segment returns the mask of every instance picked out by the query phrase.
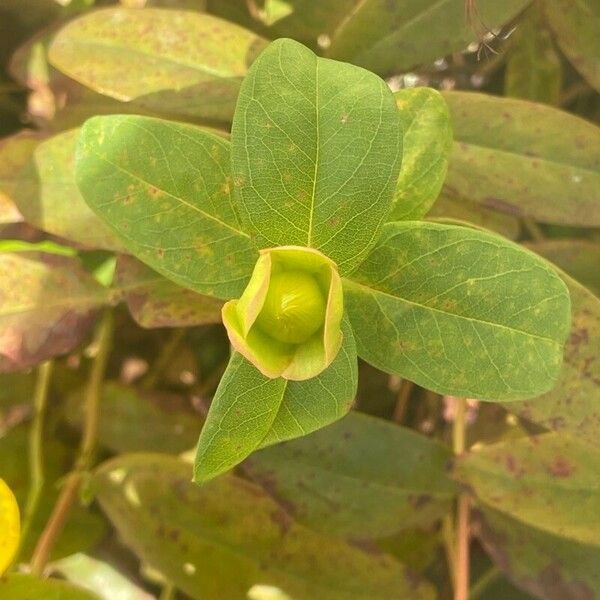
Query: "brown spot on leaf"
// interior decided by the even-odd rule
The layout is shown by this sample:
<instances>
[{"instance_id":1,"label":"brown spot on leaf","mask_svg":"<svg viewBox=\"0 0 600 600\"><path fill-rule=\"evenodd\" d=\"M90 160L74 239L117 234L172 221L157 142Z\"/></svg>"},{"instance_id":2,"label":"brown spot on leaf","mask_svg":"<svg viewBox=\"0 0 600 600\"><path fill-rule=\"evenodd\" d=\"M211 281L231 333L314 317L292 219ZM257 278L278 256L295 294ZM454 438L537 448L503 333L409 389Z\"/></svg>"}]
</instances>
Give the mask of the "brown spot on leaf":
<instances>
[{"instance_id":1,"label":"brown spot on leaf","mask_svg":"<svg viewBox=\"0 0 600 600\"><path fill-rule=\"evenodd\" d=\"M574 470L574 466L566 459L563 457L557 456L547 467L547 471L553 476L559 478L567 478L571 476Z\"/></svg>"}]
</instances>

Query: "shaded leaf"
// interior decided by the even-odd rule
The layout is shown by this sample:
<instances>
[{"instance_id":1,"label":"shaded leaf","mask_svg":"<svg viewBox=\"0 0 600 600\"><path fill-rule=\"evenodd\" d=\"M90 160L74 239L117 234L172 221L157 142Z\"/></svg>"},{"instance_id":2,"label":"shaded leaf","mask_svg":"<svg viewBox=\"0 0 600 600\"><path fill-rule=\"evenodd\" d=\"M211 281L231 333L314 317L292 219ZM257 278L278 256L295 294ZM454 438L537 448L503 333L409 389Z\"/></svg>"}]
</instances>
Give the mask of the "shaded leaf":
<instances>
[{"instance_id":1,"label":"shaded leaf","mask_svg":"<svg viewBox=\"0 0 600 600\"><path fill-rule=\"evenodd\" d=\"M461 221L496 232L509 239L514 240L518 238L521 230L520 222L516 217L498 212L480 205L468 200L453 197L443 191L427 214L427 219L442 222L446 221L450 223L460 224Z\"/></svg>"},{"instance_id":2,"label":"shaded leaf","mask_svg":"<svg viewBox=\"0 0 600 600\"><path fill-rule=\"evenodd\" d=\"M396 187L394 204L388 220L418 220L428 212L438 196L446 176L449 155L452 145L452 132L448 108L442 96L437 91L430 88L421 87L401 90L394 95L400 114L401 125L403 132L403 149L401 169Z\"/></svg>"},{"instance_id":3,"label":"shaded leaf","mask_svg":"<svg viewBox=\"0 0 600 600\"><path fill-rule=\"evenodd\" d=\"M412 431L360 413L352 412L338 422L307 437L263 450L254 454L244 465L248 474L286 507L296 519L315 530L356 539L384 537L404 529L430 523L448 511L456 488L444 473L451 454L446 447Z\"/></svg>"},{"instance_id":4,"label":"shaded leaf","mask_svg":"<svg viewBox=\"0 0 600 600\"><path fill-rule=\"evenodd\" d=\"M66 582L55 579L39 578L32 575L16 574L12 574L0 580L0 593L4 597L13 600L29 600L41 598L45 600L99 600L99 596Z\"/></svg>"},{"instance_id":5,"label":"shaded leaf","mask_svg":"<svg viewBox=\"0 0 600 600\"><path fill-rule=\"evenodd\" d=\"M553 105L559 104L562 81L562 66L550 33L546 27L540 9L540 4L534 3L519 22L516 31L513 35L505 72L505 95Z\"/></svg>"},{"instance_id":6,"label":"shaded leaf","mask_svg":"<svg viewBox=\"0 0 600 600\"><path fill-rule=\"evenodd\" d=\"M348 412L356 392L357 378L356 354L352 333L347 323L343 322L342 328L344 339L338 355L331 365L319 375L311 379L300 381L292 381L281 378L271 379L266 377L238 353L234 353L217 390L198 443L194 472L194 481L201 483L231 469L260 447L304 435L323 427L340 418Z\"/></svg>"},{"instance_id":7,"label":"shaded leaf","mask_svg":"<svg viewBox=\"0 0 600 600\"><path fill-rule=\"evenodd\" d=\"M25 369L50 357L68 352L84 340L93 322L96 310L109 302L107 291L82 269L76 260L54 255L38 255L30 253L0 253L0 372Z\"/></svg>"},{"instance_id":8,"label":"shaded leaf","mask_svg":"<svg viewBox=\"0 0 600 600\"><path fill-rule=\"evenodd\" d=\"M100 598L104 600L154 600L154 597L135 585L109 564L82 553L77 553L55 562L50 565L52 572L58 573L74 584L93 592Z\"/></svg>"},{"instance_id":9,"label":"shaded leaf","mask_svg":"<svg viewBox=\"0 0 600 600\"><path fill-rule=\"evenodd\" d=\"M129 455L105 463L98 471L95 479L100 503L124 541L142 561L160 571L191 597L200 600L245 600L247 591L256 584L277 586L294 598L318 598L322 600L350 600L395 597L419 600L433 598L434 592L429 586L411 578L400 564L387 555L371 555L336 539L319 535L297 524L258 486L231 476L222 477L202 487L190 483L190 468L185 463L159 455Z\"/></svg>"},{"instance_id":10,"label":"shaded leaf","mask_svg":"<svg viewBox=\"0 0 600 600\"><path fill-rule=\"evenodd\" d=\"M547 240L534 241L524 244L530 249L556 265L578 281L586 286L597 295L600 295L600 241L581 239L545 239Z\"/></svg>"},{"instance_id":11,"label":"shaded leaf","mask_svg":"<svg viewBox=\"0 0 600 600\"><path fill-rule=\"evenodd\" d=\"M566 287L545 262L519 247L497 236L473 229L432 223L399 222L385 225L379 244L352 277L344 281L346 306L355 334L359 356L382 370L399 375L439 393L504 401L531 397L553 386L559 374L565 337L568 333L570 304Z\"/></svg>"},{"instance_id":12,"label":"shaded leaf","mask_svg":"<svg viewBox=\"0 0 600 600\"><path fill-rule=\"evenodd\" d=\"M209 296L204 296L175 284L157 273L132 257L121 255L117 260L114 289L126 302L132 316L139 325L146 328L167 327L184 327L221 322L221 314L222 302Z\"/></svg>"},{"instance_id":13,"label":"shaded leaf","mask_svg":"<svg viewBox=\"0 0 600 600\"><path fill-rule=\"evenodd\" d=\"M75 149L80 130L75 129L58 135L41 142L34 150L30 160L21 172L15 184L14 201L27 222L40 229L91 248L99 248L108 250L123 251L124 247L110 228L94 214L85 202L77 188L74 175L75 163Z\"/></svg>"},{"instance_id":14,"label":"shaded leaf","mask_svg":"<svg viewBox=\"0 0 600 600\"><path fill-rule=\"evenodd\" d=\"M596 90L600 91L600 4L595 0L580 0L573 2L566 0L544 0L543 9L548 23L554 31L558 43L561 49L573 65Z\"/></svg>"},{"instance_id":15,"label":"shaded leaf","mask_svg":"<svg viewBox=\"0 0 600 600\"><path fill-rule=\"evenodd\" d=\"M449 105L453 121L455 142L445 184L454 195L475 201L487 207L521 217L529 217L542 222L591 227L600 225L600 129L578 117L550 107L525 101L464 92L446 92L444 96Z\"/></svg>"},{"instance_id":16,"label":"shaded leaf","mask_svg":"<svg viewBox=\"0 0 600 600\"><path fill-rule=\"evenodd\" d=\"M598 463L600 459L600 451L574 438L555 433L510 440L478 449L463 456L457 460L453 472L455 477L470 488L481 503L512 517L521 522L562 537L593 545L600 545L600 489L598 485Z\"/></svg>"},{"instance_id":17,"label":"shaded leaf","mask_svg":"<svg viewBox=\"0 0 600 600\"><path fill-rule=\"evenodd\" d=\"M477 526L480 538L486 550L501 569L516 585L529 591L537 597L549 600L594 600L600 587L600 574L597 567L600 560L600 549L568 540L525 525L516 520L494 510L484 509L482 515L478 515Z\"/></svg>"},{"instance_id":18,"label":"shaded leaf","mask_svg":"<svg viewBox=\"0 0 600 600\"><path fill-rule=\"evenodd\" d=\"M339 20L334 30L328 33L332 43L327 50L327 55L342 60L347 60L376 72L388 74L409 69L417 65L431 62L440 57L463 49L482 34L482 30L493 29L511 20L528 4L530 0L507 0L500 2L493 0L477 0L478 23L470 23L466 17L464 0L420 0L416 2L390 2L386 0L366 0L361 2L345 3L349 9L338 12L337 16Z\"/></svg>"},{"instance_id":19,"label":"shaded leaf","mask_svg":"<svg viewBox=\"0 0 600 600\"><path fill-rule=\"evenodd\" d=\"M40 137L32 132L25 130L17 134L0 140L0 224L4 224L21 222L23 218L14 202L15 190L20 172L26 164L35 148L40 141Z\"/></svg>"},{"instance_id":20,"label":"shaded leaf","mask_svg":"<svg viewBox=\"0 0 600 600\"><path fill-rule=\"evenodd\" d=\"M228 121L232 116L240 84L250 64L264 46L266 42L251 32L207 14L180 10L109 8L88 13L64 26L55 37L50 47L49 55L51 63L70 77L96 91L125 102L135 100L137 104L153 110Z\"/></svg>"},{"instance_id":21,"label":"shaded leaf","mask_svg":"<svg viewBox=\"0 0 600 600\"><path fill-rule=\"evenodd\" d=\"M188 401L183 397L164 391L142 390L116 382L106 382L102 390L102 410L100 415L98 435L99 443L116 453L150 451L169 453L180 453L190 449L195 445L202 422L200 415L194 414ZM84 418L84 407L80 394L74 394L69 400L66 413L67 420L73 426L80 429Z\"/></svg>"},{"instance_id":22,"label":"shaded leaf","mask_svg":"<svg viewBox=\"0 0 600 600\"><path fill-rule=\"evenodd\" d=\"M585 288L562 273L562 278L568 286L572 302L572 322L569 336L565 347L563 365L556 387L544 395L526 402L521 402L511 405L511 409L524 418L552 430L567 432L596 446L600 445L600 358L598 352L600 345L600 300Z\"/></svg>"},{"instance_id":23,"label":"shaded leaf","mask_svg":"<svg viewBox=\"0 0 600 600\"><path fill-rule=\"evenodd\" d=\"M232 129L232 167L246 229L255 236L260 247L295 245L315 248L336 262L341 274L349 272L361 262L376 240L378 230L390 210L394 186L400 165L401 149L399 118L392 95L384 82L374 75L356 67L319 58L301 44L285 39L272 43L256 62L242 86Z\"/></svg>"},{"instance_id":24,"label":"shaded leaf","mask_svg":"<svg viewBox=\"0 0 600 600\"><path fill-rule=\"evenodd\" d=\"M85 199L95 212L115 230L126 247L141 260L160 273L179 284L205 294L227 299L241 295L258 255L248 236L240 227L231 195L232 185L229 167L229 142L198 127L150 118L131 116L107 116L89 119L82 129L76 167L77 181Z\"/></svg>"}]
</instances>

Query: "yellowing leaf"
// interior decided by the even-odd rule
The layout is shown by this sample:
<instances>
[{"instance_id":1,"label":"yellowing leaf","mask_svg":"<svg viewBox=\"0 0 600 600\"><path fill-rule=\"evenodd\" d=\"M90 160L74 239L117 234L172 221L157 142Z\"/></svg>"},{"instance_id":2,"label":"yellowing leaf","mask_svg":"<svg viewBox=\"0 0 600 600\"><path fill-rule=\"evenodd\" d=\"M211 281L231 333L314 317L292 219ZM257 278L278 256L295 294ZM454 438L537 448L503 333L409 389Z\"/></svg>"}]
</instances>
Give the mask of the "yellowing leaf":
<instances>
[{"instance_id":1,"label":"yellowing leaf","mask_svg":"<svg viewBox=\"0 0 600 600\"><path fill-rule=\"evenodd\" d=\"M14 495L4 480L0 479L0 575L6 571L14 559L19 544L20 534L20 521L19 508Z\"/></svg>"}]
</instances>

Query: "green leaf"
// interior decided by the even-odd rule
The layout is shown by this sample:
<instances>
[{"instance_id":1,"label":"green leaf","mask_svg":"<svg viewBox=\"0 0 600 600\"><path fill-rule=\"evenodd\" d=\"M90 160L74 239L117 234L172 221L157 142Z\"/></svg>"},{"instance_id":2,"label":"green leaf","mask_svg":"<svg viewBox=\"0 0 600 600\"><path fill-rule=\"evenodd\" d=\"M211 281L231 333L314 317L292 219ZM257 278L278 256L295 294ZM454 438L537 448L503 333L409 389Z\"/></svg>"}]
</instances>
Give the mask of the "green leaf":
<instances>
[{"instance_id":1,"label":"green leaf","mask_svg":"<svg viewBox=\"0 0 600 600\"><path fill-rule=\"evenodd\" d=\"M589 544L600 545L600 489L598 485L598 466L600 459L600 450L564 434L548 433L542 435L518 439L487 446L471 452L457 460L454 469L454 477L470 488L481 503L527 524L556 535Z\"/></svg>"},{"instance_id":2,"label":"green leaf","mask_svg":"<svg viewBox=\"0 0 600 600\"><path fill-rule=\"evenodd\" d=\"M152 596L133 583L108 563L81 553L77 553L49 565L53 573L57 572L72 583L87 589L103 600L154 600Z\"/></svg>"},{"instance_id":3,"label":"green leaf","mask_svg":"<svg viewBox=\"0 0 600 600\"><path fill-rule=\"evenodd\" d=\"M507 0L500 2L493 0L477 0L477 14L471 24L466 13L464 0L422 0L410 2L390 2L386 0L365 0L361 2L345 2L347 9L338 13L338 20L333 31L327 32L332 40L326 54L336 59L347 60L378 73L389 74L407 70L417 65L433 62L436 58L462 50L471 42L484 34L488 28L493 29L513 19L528 4L530 0Z\"/></svg>"},{"instance_id":4,"label":"green leaf","mask_svg":"<svg viewBox=\"0 0 600 600\"><path fill-rule=\"evenodd\" d=\"M40 140L40 136L25 130L17 134L0 140L0 225L20 222L24 220L14 202L14 196L20 171L23 169Z\"/></svg>"},{"instance_id":5,"label":"green leaf","mask_svg":"<svg viewBox=\"0 0 600 600\"><path fill-rule=\"evenodd\" d=\"M360 413L352 412L339 422L309 436L255 453L244 465L246 472L285 505L297 520L315 530L356 539L386 537L404 529L429 524L447 512L456 488L444 473L451 454L446 447L412 431Z\"/></svg>"},{"instance_id":6,"label":"green leaf","mask_svg":"<svg viewBox=\"0 0 600 600\"><path fill-rule=\"evenodd\" d=\"M600 5L597 0L579 0L575 3L568 0L544 0L543 5L544 13L548 23L554 32L558 45L573 65L581 74L596 90L600 91Z\"/></svg>"},{"instance_id":7,"label":"green leaf","mask_svg":"<svg viewBox=\"0 0 600 600\"><path fill-rule=\"evenodd\" d=\"M528 398L551 388L559 375L564 341L568 332L570 303L567 288L545 261L500 237L473 229L432 223L401 222L386 225L378 245L352 278L344 280L346 306L356 337L359 356L382 370L402 376L438 393L506 401Z\"/></svg>"},{"instance_id":8,"label":"green leaf","mask_svg":"<svg viewBox=\"0 0 600 600\"><path fill-rule=\"evenodd\" d=\"M93 322L98 308L109 303L108 292L82 269L78 261L62 256L45 254L41 255L26 253L0 253L0 372L25 369L51 357L69 352L83 340Z\"/></svg>"},{"instance_id":9,"label":"green leaf","mask_svg":"<svg viewBox=\"0 0 600 600\"><path fill-rule=\"evenodd\" d=\"M529 591L538 598L549 598L582 600L595 598L595 594L600 588L600 573L597 567L600 562L600 548L577 543L522 524L518 521L494 510L484 509L482 517L477 518L477 529L483 545L498 567L518 586Z\"/></svg>"},{"instance_id":10,"label":"green leaf","mask_svg":"<svg viewBox=\"0 0 600 600\"><path fill-rule=\"evenodd\" d=\"M75 129L58 135L42 142L36 147L29 162L20 173L15 186L14 201L27 222L40 229L91 248L98 248L123 252L124 247L110 228L95 215L85 202L76 186L74 174L75 164L75 149L80 130Z\"/></svg>"},{"instance_id":11,"label":"green leaf","mask_svg":"<svg viewBox=\"0 0 600 600\"><path fill-rule=\"evenodd\" d=\"M544 395L526 402L521 402L511 405L511 409L524 418L549 429L569 433L593 445L600 446L600 363L598 352L600 345L600 299L566 275L560 274L568 287L572 302L572 321L570 333L565 349L562 370L556 387Z\"/></svg>"},{"instance_id":12,"label":"green leaf","mask_svg":"<svg viewBox=\"0 0 600 600\"><path fill-rule=\"evenodd\" d=\"M295 245L315 248L337 263L341 274L348 273L362 261L376 240L379 228L390 210L394 186L400 165L401 147L399 116L391 93L385 83L373 74L353 66L319 58L303 46L290 39L273 42L254 64L242 86L232 129L232 166L246 229L255 236L260 247Z\"/></svg>"},{"instance_id":13,"label":"green leaf","mask_svg":"<svg viewBox=\"0 0 600 600\"><path fill-rule=\"evenodd\" d=\"M98 92L125 102L135 100L137 105L161 112L184 114L188 116L222 120L231 120L240 84L249 66L266 42L251 32L207 14L178 10L109 8L88 13L64 26L55 37L49 51L49 57L52 64L70 77Z\"/></svg>"},{"instance_id":14,"label":"green leaf","mask_svg":"<svg viewBox=\"0 0 600 600\"><path fill-rule=\"evenodd\" d=\"M598 266L600 262L600 241L581 239L550 239L528 242L525 246L545 258L565 271L579 282L588 287L591 291L600 297L600 270Z\"/></svg>"},{"instance_id":15,"label":"green leaf","mask_svg":"<svg viewBox=\"0 0 600 600\"><path fill-rule=\"evenodd\" d=\"M139 389L117 382L107 382L103 385L101 402L102 406L98 429L98 442L114 453L133 452L148 452L181 453L195 446L203 418L193 412L187 398L169 392ZM81 393L74 393L69 397L65 413L67 422L78 430L82 428L85 408Z\"/></svg>"},{"instance_id":16,"label":"green leaf","mask_svg":"<svg viewBox=\"0 0 600 600\"><path fill-rule=\"evenodd\" d=\"M77 182L84 197L93 210L114 229L125 246L141 260L160 273L179 284L205 294L223 298L238 297L244 289L258 255L248 236L240 227L231 195L232 185L229 167L229 143L220 137L193 126L144 117L128 116L108 116L89 119L82 129L76 165Z\"/></svg>"},{"instance_id":17,"label":"green leaf","mask_svg":"<svg viewBox=\"0 0 600 600\"><path fill-rule=\"evenodd\" d=\"M206 481L234 467L259 447L305 435L327 425L343 416L349 411L356 392L357 380L356 353L352 333L348 323L344 321L342 328L344 339L339 354L330 366L317 377L301 381L292 381L281 378L270 379L263 375L238 353L234 353L215 395L204 427L198 442L194 473L194 480L199 483Z\"/></svg>"},{"instance_id":18,"label":"green leaf","mask_svg":"<svg viewBox=\"0 0 600 600\"><path fill-rule=\"evenodd\" d=\"M562 66L550 33L546 27L540 9L540 3L534 3L519 22L510 47L505 74L505 95L553 105L559 105L562 80Z\"/></svg>"},{"instance_id":19,"label":"green leaf","mask_svg":"<svg viewBox=\"0 0 600 600\"><path fill-rule=\"evenodd\" d=\"M293 598L328 600L367 600L392 597L431 600L435 597L433 588L417 579L409 583L408 574L402 565L384 553L375 556L334 538L319 535L296 523L259 486L232 476L222 477L200 488L190 483L190 467L179 460L158 455L131 455L118 458L102 465L95 478L100 503L124 541L142 561L162 573L186 594L197 600L246 600L248 589L258 584L276 586Z\"/></svg>"},{"instance_id":20,"label":"green leaf","mask_svg":"<svg viewBox=\"0 0 600 600\"><path fill-rule=\"evenodd\" d=\"M116 294L124 299L134 320L141 326L145 328L170 327L186 327L221 322L221 314L222 302L212 297L204 296L175 284L157 273L132 257L121 255L117 260L114 290Z\"/></svg>"},{"instance_id":21,"label":"green leaf","mask_svg":"<svg viewBox=\"0 0 600 600\"><path fill-rule=\"evenodd\" d=\"M452 132L449 111L444 99L439 92L430 88L423 87L401 90L394 95L398 106L403 134L403 153L400 173L396 188L393 208L388 220L418 220L428 212L438 196L446 176L449 155L452 145Z\"/></svg>"},{"instance_id":22,"label":"green leaf","mask_svg":"<svg viewBox=\"0 0 600 600\"><path fill-rule=\"evenodd\" d=\"M455 142L445 183L453 194L475 201L484 206L521 217L529 217L542 222L591 227L600 226L600 128L577 117L550 107L525 101L464 92L446 92L444 96L452 114Z\"/></svg>"},{"instance_id":23,"label":"green leaf","mask_svg":"<svg viewBox=\"0 0 600 600\"><path fill-rule=\"evenodd\" d=\"M99 600L99 596L64 581L46 578L42 579L32 575L16 574L11 574L0 581L0 589L6 598L12 600L31 600L35 599L52 600Z\"/></svg>"}]
</instances>

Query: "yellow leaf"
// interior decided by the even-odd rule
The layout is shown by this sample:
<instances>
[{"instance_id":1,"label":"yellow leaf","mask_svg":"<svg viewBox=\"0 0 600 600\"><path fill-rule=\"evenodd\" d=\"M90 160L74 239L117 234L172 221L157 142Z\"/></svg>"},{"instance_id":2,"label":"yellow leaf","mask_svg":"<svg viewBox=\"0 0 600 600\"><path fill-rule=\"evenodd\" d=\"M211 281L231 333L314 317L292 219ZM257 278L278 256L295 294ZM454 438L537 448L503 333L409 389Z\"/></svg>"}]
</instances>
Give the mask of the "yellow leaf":
<instances>
[{"instance_id":1,"label":"yellow leaf","mask_svg":"<svg viewBox=\"0 0 600 600\"><path fill-rule=\"evenodd\" d=\"M20 535L20 521L19 508L16 500L11 490L4 481L0 478L0 576L4 573L13 561L18 547Z\"/></svg>"}]
</instances>

